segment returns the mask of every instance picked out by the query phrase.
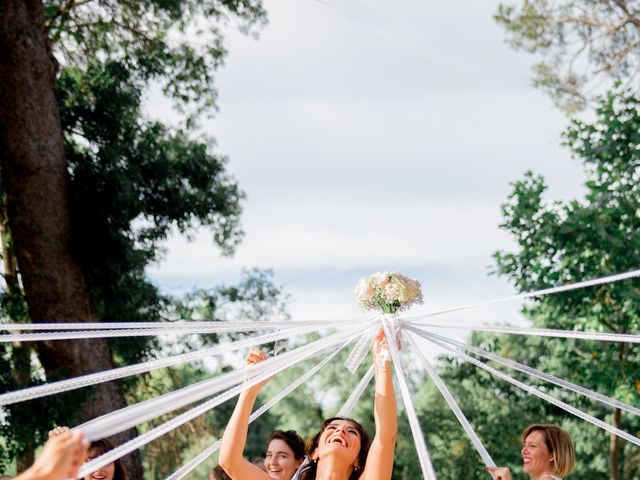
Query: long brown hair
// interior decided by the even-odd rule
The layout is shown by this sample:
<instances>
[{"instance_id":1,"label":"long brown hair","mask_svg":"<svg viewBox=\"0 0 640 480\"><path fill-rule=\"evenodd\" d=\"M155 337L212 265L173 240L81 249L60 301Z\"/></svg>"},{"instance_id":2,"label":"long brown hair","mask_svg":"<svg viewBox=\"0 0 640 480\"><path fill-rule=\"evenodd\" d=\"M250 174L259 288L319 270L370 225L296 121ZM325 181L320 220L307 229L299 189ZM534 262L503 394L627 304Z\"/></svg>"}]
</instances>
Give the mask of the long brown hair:
<instances>
[{"instance_id":1,"label":"long brown hair","mask_svg":"<svg viewBox=\"0 0 640 480\"><path fill-rule=\"evenodd\" d=\"M103 454L111 450L115 447L113 443L106 439L100 439L102 440L93 441L88 449L88 453L94 456L98 456ZM128 476L125 468L123 463L121 459L118 459L113 462L114 466L114 476L113 480L128 480Z\"/></svg>"},{"instance_id":2,"label":"long brown hair","mask_svg":"<svg viewBox=\"0 0 640 480\"><path fill-rule=\"evenodd\" d=\"M337 420L349 421L359 433L361 446L358 455L358 462L359 468L352 471L348 480L357 480L364 469L371 442L370 438L362 425L358 422L350 418L338 417L332 417L324 421L319 431L307 441L306 449L309 459L319 445L319 441L322 434L330 423ZM309 462L302 470L299 476L299 480L315 480L317 471L317 462Z\"/></svg>"}]
</instances>

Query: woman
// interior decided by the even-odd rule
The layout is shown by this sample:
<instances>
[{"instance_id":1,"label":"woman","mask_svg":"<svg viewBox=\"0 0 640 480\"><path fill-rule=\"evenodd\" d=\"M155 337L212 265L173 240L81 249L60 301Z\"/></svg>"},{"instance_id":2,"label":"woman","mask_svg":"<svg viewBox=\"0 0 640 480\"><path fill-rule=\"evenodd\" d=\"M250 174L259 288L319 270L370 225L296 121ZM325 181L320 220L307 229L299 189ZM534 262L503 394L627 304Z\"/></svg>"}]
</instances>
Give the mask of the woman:
<instances>
[{"instance_id":1,"label":"woman","mask_svg":"<svg viewBox=\"0 0 640 480\"><path fill-rule=\"evenodd\" d=\"M127 472L120 458L115 460L115 461L104 466L86 476L83 480L128 480ZM107 439L92 441L88 451L86 461L89 461L113 449L114 445Z\"/></svg>"},{"instance_id":2,"label":"woman","mask_svg":"<svg viewBox=\"0 0 640 480\"><path fill-rule=\"evenodd\" d=\"M84 480L127 480L128 478L126 470L120 458L113 462L104 466L84 477ZM107 439L104 439L91 442L84 462L89 461L113 449L114 445ZM65 434L70 431L68 427L63 426L55 428L49 432L49 439Z\"/></svg>"},{"instance_id":3,"label":"woman","mask_svg":"<svg viewBox=\"0 0 640 480\"><path fill-rule=\"evenodd\" d=\"M299 480L325 480L330 478L334 480L390 480L392 471L397 427L396 401L392 380L391 366L389 360L380 358L380 353L387 343L381 330L374 341L373 351L375 370L375 393L374 412L376 431L373 441L369 443L368 436L360 424L350 419L332 418L325 421L320 430L308 443L307 452L311 462L305 466L299 476ZM220 464L234 480L267 480L274 477L270 477L242 457L242 453L246 440L249 417L258 393L266 382L242 391L232 416L223 435L219 458ZM264 360L266 356L263 352L253 349L247 357L247 363L254 364ZM277 478L290 480L291 476L283 476Z\"/></svg>"},{"instance_id":4,"label":"woman","mask_svg":"<svg viewBox=\"0 0 640 480\"><path fill-rule=\"evenodd\" d=\"M80 432L75 432L65 431L47 441L35 462L31 467L15 478L15 480L63 480L77 477L77 473L84 459L88 444L84 439Z\"/></svg>"},{"instance_id":5,"label":"woman","mask_svg":"<svg viewBox=\"0 0 640 480\"><path fill-rule=\"evenodd\" d=\"M286 431L276 430L271 433L267 442L267 449L264 460L264 468L269 478L280 480L290 480L305 459L305 447L304 442L300 436L293 430Z\"/></svg>"},{"instance_id":6,"label":"woman","mask_svg":"<svg viewBox=\"0 0 640 480\"><path fill-rule=\"evenodd\" d=\"M572 472L575 462L574 448L568 433L557 425L547 424L534 424L527 427L522 433L523 447L521 451L523 460L523 472L528 474L532 480L560 480ZM505 467L486 467L493 475L495 480L511 480L511 475L509 469Z\"/></svg>"}]
</instances>

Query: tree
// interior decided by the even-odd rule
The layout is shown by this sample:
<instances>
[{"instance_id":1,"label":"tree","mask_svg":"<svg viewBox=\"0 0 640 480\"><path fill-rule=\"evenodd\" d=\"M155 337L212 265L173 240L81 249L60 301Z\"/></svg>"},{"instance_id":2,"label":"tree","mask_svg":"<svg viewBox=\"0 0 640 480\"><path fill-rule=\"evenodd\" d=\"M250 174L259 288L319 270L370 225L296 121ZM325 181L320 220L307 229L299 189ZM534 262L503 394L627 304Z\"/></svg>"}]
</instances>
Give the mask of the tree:
<instances>
[{"instance_id":1,"label":"tree","mask_svg":"<svg viewBox=\"0 0 640 480\"><path fill-rule=\"evenodd\" d=\"M144 267L161 256L161 243L175 227L183 234L200 224L210 228L221 251L229 255L242 236L238 223L242 193L224 170L224 159L213 154L211 139L192 140L185 130L175 130L145 119L140 99L151 83L158 83L186 114L188 128L193 128L200 114L215 107L214 73L225 55L219 25L234 18L246 29L266 18L260 0L180 1L148 0L60 1L11 0L0 5L0 134L0 171L4 203L2 236L7 288L2 312L5 318L13 312L5 307L18 304L23 293L27 315L20 319L36 322L71 322L158 317L165 300L144 276ZM112 348L119 362L149 356L153 343L86 341L38 343L38 356L48 379L113 368ZM126 405L119 385L109 383L96 388L79 410L79 419L91 418ZM142 472L131 463L132 476L139 478ZM193 36L204 42L194 47ZM34 371L30 382L40 381Z\"/></svg>"},{"instance_id":2,"label":"tree","mask_svg":"<svg viewBox=\"0 0 640 480\"><path fill-rule=\"evenodd\" d=\"M604 81L621 80L637 88L638 62L640 58L640 4L633 0L612 0L597 2L582 0L564 0L556 3L545 0L526 0L515 5L511 3L501 3L495 16L496 21L505 28L509 44L516 49L539 55L542 59L534 66L534 84L550 95L559 107L569 112L584 108L589 100L593 100L594 90Z\"/></svg>"},{"instance_id":3,"label":"tree","mask_svg":"<svg viewBox=\"0 0 640 480\"><path fill-rule=\"evenodd\" d=\"M607 434L595 426L571 415L557 407L525 392L471 364L452 356L441 356L438 362L439 373L487 450L497 464L509 466L517 479L521 477L522 460L520 452L522 444L520 434L527 425L534 423L557 423L570 432L575 445L577 462L572 477L590 480L600 480L607 474L609 442ZM462 478L483 478L487 475L482 461L445 401L430 381L420 381L414 400L438 477L451 480ZM498 335L474 333L467 343L480 347L493 353L564 377L570 376L575 368L565 362L566 352L578 347L579 341L512 335ZM514 378L537 387L597 417L602 417L607 413L604 407L581 396L511 370L505 371ZM638 472L631 457L637 451L636 447L626 449L624 480L636 480ZM637 419L631 418L622 428L628 431L635 432L640 425ZM420 475L418 471L406 478L415 478Z\"/></svg>"},{"instance_id":4,"label":"tree","mask_svg":"<svg viewBox=\"0 0 640 480\"><path fill-rule=\"evenodd\" d=\"M627 90L619 89L600 99L595 121L589 124L575 119L565 133L565 142L575 157L584 163L587 177L585 199L545 204L543 196L546 187L543 178L528 171L523 180L516 182L508 202L503 207L504 223L500 226L510 233L518 245L514 252L496 252L497 273L507 276L520 291L530 290L633 270L640 265L640 184L640 100ZM640 328L640 283L635 279L617 283L543 297L523 310L537 326L552 328L606 331L620 333L637 332ZM579 344L563 353L564 371L570 380L620 400L638 405L640 389L637 374L640 369L640 350L633 344L601 342ZM613 435L610 442L609 475L612 480L619 479L623 469L620 460L630 446ZM619 428L626 420L620 409L613 409L608 417L611 424Z\"/></svg>"}]
</instances>

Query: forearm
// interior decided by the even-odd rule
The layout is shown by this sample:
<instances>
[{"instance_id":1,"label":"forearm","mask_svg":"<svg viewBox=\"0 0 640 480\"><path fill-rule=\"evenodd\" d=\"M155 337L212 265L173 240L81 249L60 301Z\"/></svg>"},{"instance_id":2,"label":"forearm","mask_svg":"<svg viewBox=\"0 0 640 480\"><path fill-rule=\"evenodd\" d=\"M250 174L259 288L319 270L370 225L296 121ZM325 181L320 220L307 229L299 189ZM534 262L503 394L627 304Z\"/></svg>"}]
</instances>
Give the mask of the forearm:
<instances>
[{"instance_id":1,"label":"forearm","mask_svg":"<svg viewBox=\"0 0 640 480\"><path fill-rule=\"evenodd\" d=\"M219 459L220 464L229 474L241 463L245 461L243 457L243 451L246 443L249 419L258 393L250 390L245 390L240 394L236 406L224 432L220 448Z\"/></svg>"},{"instance_id":2,"label":"forearm","mask_svg":"<svg viewBox=\"0 0 640 480\"><path fill-rule=\"evenodd\" d=\"M30 468L25 471L16 477L14 477L14 480L49 480L49 477L43 473L36 470L38 469Z\"/></svg>"},{"instance_id":3,"label":"forearm","mask_svg":"<svg viewBox=\"0 0 640 480\"><path fill-rule=\"evenodd\" d=\"M392 371L391 362L387 361L382 365L376 366L375 381L374 415L376 430L376 438L384 444L395 443L397 432L397 409L395 393L392 377Z\"/></svg>"}]
</instances>

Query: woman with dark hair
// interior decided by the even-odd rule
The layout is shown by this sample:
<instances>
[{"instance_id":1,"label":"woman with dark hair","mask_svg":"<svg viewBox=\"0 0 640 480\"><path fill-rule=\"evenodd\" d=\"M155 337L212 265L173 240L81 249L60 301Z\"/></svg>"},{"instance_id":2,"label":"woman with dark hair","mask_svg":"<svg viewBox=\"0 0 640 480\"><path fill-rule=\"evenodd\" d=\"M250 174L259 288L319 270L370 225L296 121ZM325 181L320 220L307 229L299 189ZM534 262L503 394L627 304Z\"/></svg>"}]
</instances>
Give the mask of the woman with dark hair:
<instances>
[{"instance_id":1,"label":"woman with dark hair","mask_svg":"<svg viewBox=\"0 0 640 480\"><path fill-rule=\"evenodd\" d=\"M338 417L332 417L324 421L320 429L307 443L307 450L310 456L311 462L304 467L297 478L300 480L310 480L324 477L318 474L318 461L320 458L319 448L322 440L326 444L326 438L330 438L329 443L338 443L339 436L330 437L343 429L353 439L354 447L358 446L358 452L355 460L349 457L346 458L347 462L353 464L348 480L358 480L362 473L362 467L366 464L371 442L369 436L362 425L356 421L350 418Z\"/></svg>"},{"instance_id":2,"label":"woman with dark hair","mask_svg":"<svg viewBox=\"0 0 640 480\"><path fill-rule=\"evenodd\" d=\"M575 464L575 454L573 445L569 434L557 425L549 424L534 424L527 427L522 434L523 447L521 451L523 462L523 472L529 475L532 480L560 480L570 474ZM495 480L511 480L511 473L507 467L486 467L493 475Z\"/></svg>"},{"instance_id":3,"label":"woman with dark hair","mask_svg":"<svg viewBox=\"0 0 640 480\"><path fill-rule=\"evenodd\" d=\"M120 458L113 462L95 471L87 476L82 480L128 480L127 472ZM114 445L107 439L103 439L91 442L87 451L85 461L89 461L113 449ZM49 432L49 438L51 439L70 432L69 427L64 426L55 428Z\"/></svg>"},{"instance_id":4,"label":"woman with dark hair","mask_svg":"<svg viewBox=\"0 0 640 480\"><path fill-rule=\"evenodd\" d=\"M280 430L274 430L270 435L267 441L267 449L264 460L264 467L267 474L270 478L280 480L290 480L293 475L304 461L305 455L305 447L303 439L293 430L286 431Z\"/></svg>"},{"instance_id":5,"label":"woman with dark hair","mask_svg":"<svg viewBox=\"0 0 640 480\"><path fill-rule=\"evenodd\" d=\"M320 430L307 444L307 454L311 463L302 468L298 478L302 480L391 480L397 427L396 402L392 379L391 365L388 358L383 358L380 354L386 343L384 334L381 330L374 341L373 352L375 371L375 391L374 412L376 432L372 441L358 422L344 418L331 418L325 421ZM290 480L290 476L270 477L242 457L242 452L245 446L249 419L257 394L267 381L242 391L222 438L219 460L220 464L233 480L268 480L272 478ZM255 364L267 358L261 350L253 349L247 357L247 364Z\"/></svg>"},{"instance_id":6,"label":"woman with dark hair","mask_svg":"<svg viewBox=\"0 0 640 480\"><path fill-rule=\"evenodd\" d=\"M128 480L127 472L121 460L117 458L114 462L102 467L88 475L84 477L84 480ZM88 450L86 461L89 461L113 449L114 445L107 439L103 439L92 442Z\"/></svg>"}]
</instances>

